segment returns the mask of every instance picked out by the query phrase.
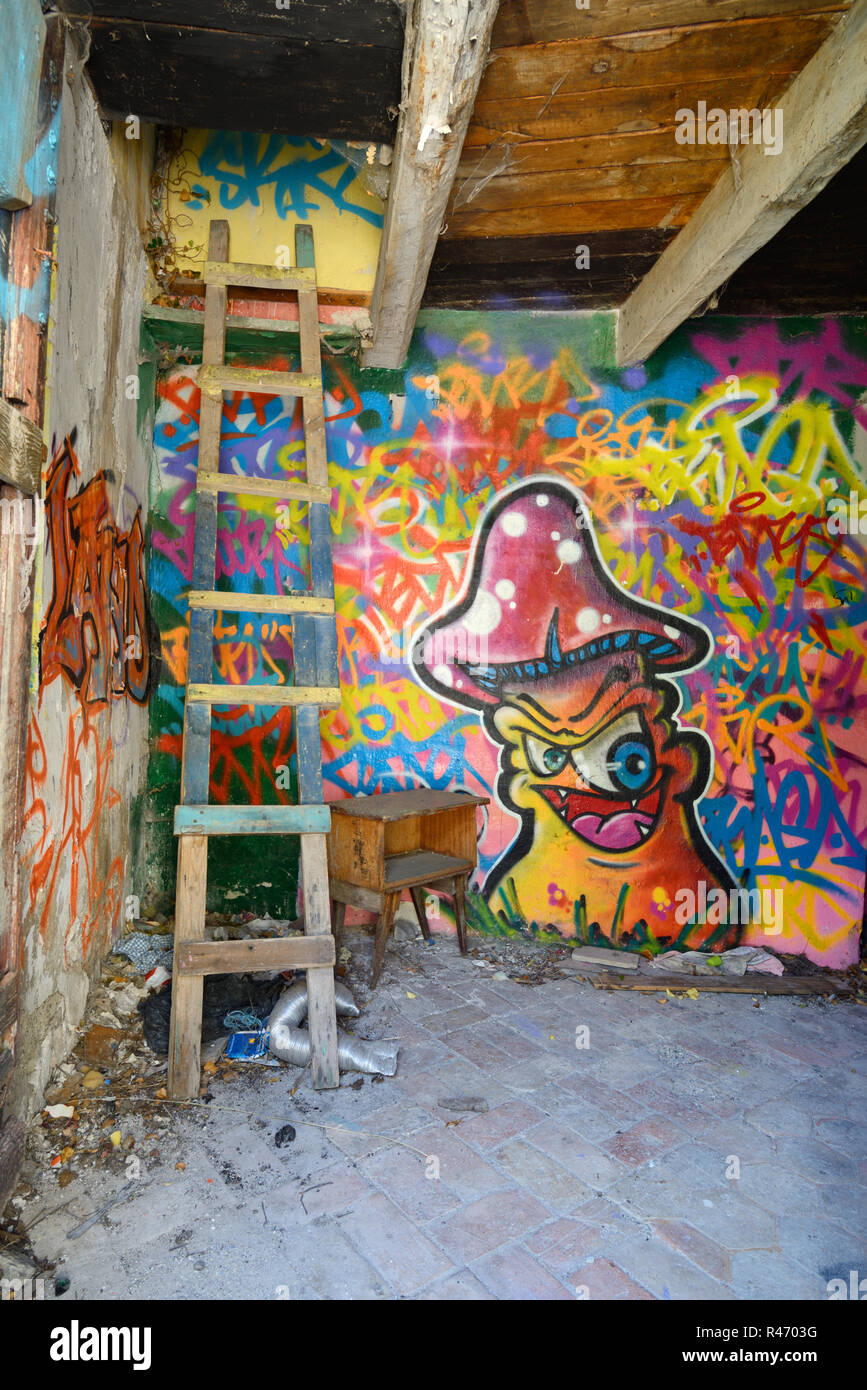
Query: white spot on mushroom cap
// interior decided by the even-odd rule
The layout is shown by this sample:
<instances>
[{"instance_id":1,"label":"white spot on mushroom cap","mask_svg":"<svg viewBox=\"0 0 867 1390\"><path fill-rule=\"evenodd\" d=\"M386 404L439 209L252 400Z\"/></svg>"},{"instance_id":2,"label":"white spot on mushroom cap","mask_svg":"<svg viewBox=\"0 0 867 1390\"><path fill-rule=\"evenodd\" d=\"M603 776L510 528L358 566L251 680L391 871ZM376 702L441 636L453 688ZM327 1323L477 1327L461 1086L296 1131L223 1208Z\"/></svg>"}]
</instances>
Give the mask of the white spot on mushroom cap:
<instances>
[{"instance_id":1,"label":"white spot on mushroom cap","mask_svg":"<svg viewBox=\"0 0 867 1390\"><path fill-rule=\"evenodd\" d=\"M502 611L500 605L494 596L485 590L479 590L471 608L464 618L464 625L468 631L478 635L486 635L494 631L500 623L502 616Z\"/></svg>"},{"instance_id":2,"label":"white spot on mushroom cap","mask_svg":"<svg viewBox=\"0 0 867 1390\"><path fill-rule=\"evenodd\" d=\"M561 538L561 533L558 531L551 531L551 539L558 542Z\"/></svg>"},{"instance_id":3,"label":"white spot on mushroom cap","mask_svg":"<svg viewBox=\"0 0 867 1390\"><path fill-rule=\"evenodd\" d=\"M664 624L663 629L666 635L673 640L679 639L681 635L679 629L671 625Z\"/></svg>"},{"instance_id":4,"label":"white spot on mushroom cap","mask_svg":"<svg viewBox=\"0 0 867 1390\"><path fill-rule=\"evenodd\" d=\"M453 682L453 678L452 673L448 666L441 664L434 667L432 674L435 680L441 684L451 688Z\"/></svg>"},{"instance_id":5,"label":"white spot on mushroom cap","mask_svg":"<svg viewBox=\"0 0 867 1390\"><path fill-rule=\"evenodd\" d=\"M536 497L536 505L539 507L544 507L548 505L550 500L548 495L539 493Z\"/></svg>"},{"instance_id":6,"label":"white spot on mushroom cap","mask_svg":"<svg viewBox=\"0 0 867 1390\"><path fill-rule=\"evenodd\" d=\"M599 611L592 607L586 607L581 609L577 617L576 624L579 631L586 634L590 634L598 628L600 621Z\"/></svg>"},{"instance_id":7,"label":"white spot on mushroom cap","mask_svg":"<svg viewBox=\"0 0 867 1390\"><path fill-rule=\"evenodd\" d=\"M505 601L510 599L514 596L515 590L515 585L510 579L500 579L494 586L495 593L497 597Z\"/></svg>"},{"instance_id":8,"label":"white spot on mushroom cap","mask_svg":"<svg viewBox=\"0 0 867 1390\"><path fill-rule=\"evenodd\" d=\"M522 513L515 511L509 511L502 517L502 526L507 535L514 537L519 537L526 531L527 523L526 517Z\"/></svg>"},{"instance_id":9,"label":"white spot on mushroom cap","mask_svg":"<svg viewBox=\"0 0 867 1390\"><path fill-rule=\"evenodd\" d=\"M557 558L563 563L577 563L581 556L581 547L579 543L573 540L564 540L558 544L556 552Z\"/></svg>"}]
</instances>

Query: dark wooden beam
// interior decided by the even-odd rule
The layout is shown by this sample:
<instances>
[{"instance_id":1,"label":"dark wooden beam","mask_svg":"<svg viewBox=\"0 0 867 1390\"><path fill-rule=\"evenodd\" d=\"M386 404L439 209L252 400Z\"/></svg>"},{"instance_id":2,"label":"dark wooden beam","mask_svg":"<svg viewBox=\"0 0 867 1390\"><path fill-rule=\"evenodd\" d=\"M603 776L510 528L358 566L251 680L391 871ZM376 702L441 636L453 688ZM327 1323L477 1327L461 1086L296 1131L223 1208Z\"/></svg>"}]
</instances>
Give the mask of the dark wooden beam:
<instances>
[{"instance_id":1,"label":"dark wooden beam","mask_svg":"<svg viewBox=\"0 0 867 1390\"><path fill-rule=\"evenodd\" d=\"M120 119L132 113L148 123L336 138L393 141L400 96L400 51L382 44L335 41L326 34L304 38L279 30L270 35L122 19L94 18L90 25L91 44L87 70L105 114Z\"/></svg>"},{"instance_id":2,"label":"dark wooden beam","mask_svg":"<svg viewBox=\"0 0 867 1390\"><path fill-rule=\"evenodd\" d=\"M297 40L319 39L325 41L388 48L400 55L403 44L403 24L399 6L392 0L291 0L281 9L274 0L85 0L57 0L57 8L83 23L90 19L143 21L148 27L159 24L253 34Z\"/></svg>"}]
</instances>

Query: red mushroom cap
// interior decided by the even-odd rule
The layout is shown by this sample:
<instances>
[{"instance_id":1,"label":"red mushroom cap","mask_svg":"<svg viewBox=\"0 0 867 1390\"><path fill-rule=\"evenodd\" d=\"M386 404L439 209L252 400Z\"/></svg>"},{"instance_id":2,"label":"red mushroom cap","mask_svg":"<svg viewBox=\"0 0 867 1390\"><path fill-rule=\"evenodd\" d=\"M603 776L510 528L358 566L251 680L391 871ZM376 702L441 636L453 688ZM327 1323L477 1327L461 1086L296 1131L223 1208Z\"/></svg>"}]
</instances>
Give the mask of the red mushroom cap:
<instances>
[{"instance_id":1,"label":"red mushroom cap","mask_svg":"<svg viewBox=\"0 0 867 1390\"><path fill-rule=\"evenodd\" d=\"M579 493L563 481L538 477L501 493L485 516L475 538L464 595L414 636L412 661L420 681L449 701L471 706L499 703L503 690L531 689L538 683L614 660L627 652L637 652L647 669L668 673L692 670L703 663L713 646L705 625L628 594L612 577L601 558L588 509Z\"/></svg>"}]
</instances>

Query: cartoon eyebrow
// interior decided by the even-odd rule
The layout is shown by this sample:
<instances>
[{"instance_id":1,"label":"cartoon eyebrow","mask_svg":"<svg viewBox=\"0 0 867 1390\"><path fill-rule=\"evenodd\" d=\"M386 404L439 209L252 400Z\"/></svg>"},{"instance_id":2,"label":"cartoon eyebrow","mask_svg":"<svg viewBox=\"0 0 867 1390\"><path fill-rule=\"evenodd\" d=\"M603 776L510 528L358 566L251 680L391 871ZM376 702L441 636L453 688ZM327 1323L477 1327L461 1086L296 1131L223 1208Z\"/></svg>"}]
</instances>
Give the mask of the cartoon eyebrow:
<instances>
[{"instance_id":1,"label":"cartoon eyebrow","mask_svg":"<svg viewBox=\"0 0 867 1390\"><path fill-rule=\"evenodd\" d=\"M627 668L621 664L611 667L589 703L584 710L570 717L570 723L578 723L590 715L596 706L612 685L618 682L625 682L629 680L629 673ZM630 693L629 689L623 691L612 708L616 708L619 703Z\"/></svg>"}]
</instances>

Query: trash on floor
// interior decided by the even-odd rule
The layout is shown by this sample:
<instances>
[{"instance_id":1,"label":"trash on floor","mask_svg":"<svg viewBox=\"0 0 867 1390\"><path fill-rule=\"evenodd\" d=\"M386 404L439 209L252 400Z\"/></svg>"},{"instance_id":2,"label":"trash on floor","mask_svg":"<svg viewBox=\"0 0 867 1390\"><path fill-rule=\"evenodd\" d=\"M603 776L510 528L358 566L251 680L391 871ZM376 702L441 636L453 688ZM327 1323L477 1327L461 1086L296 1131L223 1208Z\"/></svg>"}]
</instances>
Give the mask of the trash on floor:
<instances>
[{"instance_id":1,"label":"trash on floor","mask_svg":"<svg viewBox=\"0 0 867 1390\"><path fill-rule=\"evenodd\" d=\"M113 946L113 953L129 958L140 973L145 974L156 966L161 965L168 970L172 967L174 939L172 934L156 934L135 931L120 940Z\"/></svg>"},{"instance_id":2,"label":"trash on floor","mask_svg":"<svg viewBox=\"0 0 867 1390\"><path fill-rule=\"evenodd\" d=\"M742 976L748 971L783 975L785 970L784 964L779 958L763 948L741 946L716 954L695 950L685 951L669 950L655 957L651 965L654 970L678 974L709 976L721 973L732 976Z\"/></svg>"},{"instance_id":3,"label":"trash on floor","mask_svg":"<svg viewBox=\"0 0 867 1390\"><path fill-rule=\"evenodd\" d=\"M299 1026L307 1016L308 1002L306 984L295 984L285 991L269 1018L271 1052L282 1060L303 1068L309 1063L311 1054L310 1035ZM359 1071L390 1076L396 1075L399 1043L386 1041L366 1041L344 1033L338 1033L338 1064L341 1071ZM339 982L334 985L337 1015L359 1017L360 1011L348 989Z\"/></svg>"},{"instance_id":4,"label":"trash on floor","mask_svg":"<svg viewBox=\"0 0 867 1390\"><path fill-rule=\"evenodd\" d=\"M457 1096L453 1097L443 1097L436 1100L439 1108L457 1112L469 1112L486 1113L489 1108L488 1103L483 1097L473 1096Z\"/></svg>"},{"instance_id":5,"label":"trash on floor","mask_svg":"<svg viewBox=\"0 0 867 1390\"><path fill-rule=\"evenodd\" d=\"M285 982L279 974L265 979L251 975L213 975L205 979L203 992L202 1039L207 1044L228 1031L224 1021L226 1015L234 1010L248 1009L258 1018L267 1018L284 988ZM163 1054L168 1053L171 1010L172 988L170 983L163 989L148 996L140 1006L143 1021L145 1041L154 1053Z\"/></svg>"}]
</instances>

